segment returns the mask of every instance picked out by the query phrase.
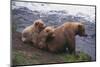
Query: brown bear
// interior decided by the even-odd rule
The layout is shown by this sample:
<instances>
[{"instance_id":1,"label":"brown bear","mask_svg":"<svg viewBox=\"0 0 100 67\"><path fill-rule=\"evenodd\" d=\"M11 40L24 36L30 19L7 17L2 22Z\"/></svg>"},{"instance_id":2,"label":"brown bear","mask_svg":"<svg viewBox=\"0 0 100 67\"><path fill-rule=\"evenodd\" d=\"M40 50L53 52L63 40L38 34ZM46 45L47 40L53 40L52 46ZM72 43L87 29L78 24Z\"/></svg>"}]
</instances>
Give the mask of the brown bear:
<instances>
[{"instance_id":1,"label":"brown bear","mask_svg":"<svg viewBox=\"0 0 100 67\"><path fill-rule=\"evenodd\" d=\"M51 52L57 52L55 53L62 51L60 52L65 51L66 51L66 48L68 48L68 51L71 53L75 53L75 35L84 36L86 36L85 32L85 28L83 24L79 22L67 22L65 23L60 26L59 26L56 28L55 29L53 33L54 34L54 38L50 40L47 40L51 38L49 37L47 37L47 39L46 43L47 47L46 48Z\"/></svg>"},{"instance_id":2,"label":"brown bear","mask_svg":"<svg viewBox=\"0 0 100 67\"><path fill-rule=\"evenodd\" d=\"M54 27L50 26L47 26L44 30L39 33L37 41L38 47L38 48L46 50L47 48L47 43L46 45L47 38L51 39L52 41L52 37L53 39L55 35L53 34L54 32Z\"/></svg>"},{"instance_id":3,"label":"brown bear","mask_svg":"<svg viewBox=\"0 0 100 67\"><path fill-rule=\"evenodd\" d=\"M44 22L40 19L39 19L35 21L34 20L33 24L25 28L22 32L22 41L25 42L33 42L33 44L36 40L36 38L39 32L43 30L45 27L45 26Z\"/></svg>"}]
</instances>

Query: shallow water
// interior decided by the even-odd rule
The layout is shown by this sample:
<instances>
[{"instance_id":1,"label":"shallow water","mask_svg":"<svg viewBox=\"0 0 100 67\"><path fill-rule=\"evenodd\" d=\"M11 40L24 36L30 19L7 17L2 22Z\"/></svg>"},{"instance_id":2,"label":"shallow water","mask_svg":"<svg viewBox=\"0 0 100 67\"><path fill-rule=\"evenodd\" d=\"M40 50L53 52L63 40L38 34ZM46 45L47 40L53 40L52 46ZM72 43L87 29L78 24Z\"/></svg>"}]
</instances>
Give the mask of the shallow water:
<instances>
[{"instance_id":1,"label":"shallow water","mask_svg":"<svg viewBox=\"0 0 100 67\"><path fill-rule=\"evenodd\" d=\"M76 51L81 51L86 53L86 54L90 55L92 60L95 60L96 58L95 52L96 48L95 43L95 39L90 38L86 37L82 37L76 36Z\"/></svg>"}]
</instances>

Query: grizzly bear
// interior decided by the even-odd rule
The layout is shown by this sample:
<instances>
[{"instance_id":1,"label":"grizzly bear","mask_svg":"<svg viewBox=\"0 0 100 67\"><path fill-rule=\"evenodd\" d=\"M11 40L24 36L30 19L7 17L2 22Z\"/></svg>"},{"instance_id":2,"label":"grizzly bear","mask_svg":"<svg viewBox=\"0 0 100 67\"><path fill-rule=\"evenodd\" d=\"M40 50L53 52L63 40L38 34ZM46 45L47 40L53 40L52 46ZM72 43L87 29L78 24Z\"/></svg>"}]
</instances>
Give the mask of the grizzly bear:
<instances>
[{"instance_id":1,"label":"grizzly bear","mask_svg":"<svg viewBox=\"0 0 100 67\"><path fill-rule=\"evenodd\" d=\"M46 42L45 40L47 47L46 47L50 52L54 52L54 53L66 51L66 48L68 48L69 53L75 53L75 35L84 36L86 36L85 32L85 28L83 24L79 22L67 22L63 24L62 25L57 27L57 28L54 29L53 35L54 35L53 39L49 40L48 39L50 39L50 37L47 37L47 40Z\"/></svg>"},{"instance_id":2,"label":"grizzly bear","mask_svg":"<svg viewBox=\"0 0 100 67\"><path fill-rule=\"evenodd\" d=\"M38 33L44 29L45 27L45 26L44 22L40 19L36 20L35 20L32 25L29 26L25 28L22 32L22 41L25 42L33 42L33 44L36 40Z\"/></svg>"},{"instance_id":3,"label":"grizzly bear","mask_svg":"<svg viewBox=\"0 0 100 67\"><path fill-rule=\"evenodd\" d=\"M52 41L52 37L53 39L55 35L53 34L54 32L54 27L48 26L46 28L39 33L37 41L38 48L46 50L47 48L47 43L46 45L47 38L51 39Z\"/></svg>"}]
</instances>

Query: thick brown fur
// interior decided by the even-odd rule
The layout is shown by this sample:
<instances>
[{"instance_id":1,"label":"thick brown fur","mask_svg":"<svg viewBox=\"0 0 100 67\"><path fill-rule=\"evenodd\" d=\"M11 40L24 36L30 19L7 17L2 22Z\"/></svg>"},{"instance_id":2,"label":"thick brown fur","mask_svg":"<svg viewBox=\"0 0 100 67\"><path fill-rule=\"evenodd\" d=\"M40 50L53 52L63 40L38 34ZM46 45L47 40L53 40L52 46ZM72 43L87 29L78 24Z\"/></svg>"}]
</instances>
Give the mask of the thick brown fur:
<instances>
[{"instance_id":1,"label":"thick brown fur","mask_svg":"<svg viewBox=\"0 0 100 67\"><path fill-rule=\"evenodd\" d=\"M35 21L34 20L33 24L25 28L22 32L22 41L25 42L31 42L35 43L39 32L41 32L45 27L45 26L44 22L40 19L39 19Z\"/></svg>"},{"instance_id":2,"label":"thick brown fur","mask_svg":"<svg viewBox=\"0 0 100 67\"><path fill-rule=\"evenodd\" d=\"M67 47L70 53L75 53L75 35L84 36L86 36L85 32L85 28L83 24L79 22L67 22L65 23L60 26L56 28L55 29L54 33L52 34L56 35L54 37L51 41L48 41L46 42L48 50L51 52L60 52L61 50L61 52L66 50Z\"/></svg>"},{"instance_id":3,"label":"thick brown fur","mask_svg":"<svg viewBox=\"0 0 100 67\"><path fill-rule=\"evenodd\" d=\"M45 49L46 50L47 49L47 45L46 42L48 39L46 38L50 38L50 39L54 38L55 35L53 34L54 32L54 28L50 26L47 26L43 31L42 30L38 36L38 38L37 43L39 48L41 49Z\"/></svg>"}]
</instances>

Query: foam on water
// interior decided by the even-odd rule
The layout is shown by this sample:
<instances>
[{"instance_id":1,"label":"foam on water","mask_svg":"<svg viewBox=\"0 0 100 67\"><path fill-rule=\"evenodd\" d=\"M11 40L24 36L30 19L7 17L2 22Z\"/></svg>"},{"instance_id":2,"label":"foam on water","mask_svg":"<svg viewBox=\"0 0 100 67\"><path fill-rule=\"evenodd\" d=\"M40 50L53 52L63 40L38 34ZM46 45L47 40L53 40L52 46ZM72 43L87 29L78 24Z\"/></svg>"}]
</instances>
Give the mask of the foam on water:
<instances>
[{"instance_id":1,"label":"foam on water","mask_svg":"<svg viewBox=\"0 0 100 67\"><path fill-rule=\"evenodd\" d=\"M40 3L36 3L32 2L34 3L30 2L17 2L13 1L12 3L16 6L12 6L13 10L15 8L26 7L33 11L35 10L40 11L45 13L46 12L51 10L55 10L58 11L63 10L67 12L68 12L68 14L72 15L76 15L80 14L81 16L86 17L84 18L95 22L95 7L91 6L84 6L74 5L70 5L56 4L52 4Z\"/></svg>"}]
</instances>

